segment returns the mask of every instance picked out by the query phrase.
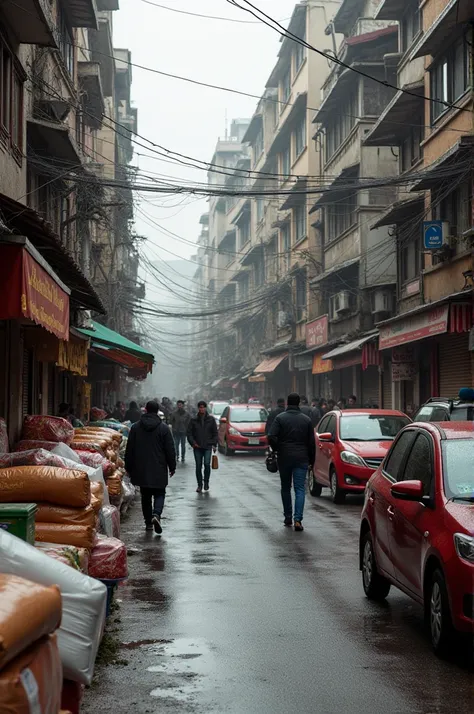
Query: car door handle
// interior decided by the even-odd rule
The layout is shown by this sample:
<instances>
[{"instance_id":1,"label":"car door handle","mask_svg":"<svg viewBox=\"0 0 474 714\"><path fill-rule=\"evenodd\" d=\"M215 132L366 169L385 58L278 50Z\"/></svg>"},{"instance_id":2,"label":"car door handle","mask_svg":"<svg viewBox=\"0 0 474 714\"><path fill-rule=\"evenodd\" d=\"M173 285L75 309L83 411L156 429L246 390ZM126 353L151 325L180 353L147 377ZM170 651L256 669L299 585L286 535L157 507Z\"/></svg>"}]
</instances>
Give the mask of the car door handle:
<instances>
[{"instance_id":1,"label":"car door handle","mask_svg":"<svg viewBox=\"0 0 474 714\"><path fill-rule=\"evenodd\" d=\"M387 512L390 520L393 520L394 514L394 510L392 506L390 506L387 508Z\"/></svg>"},{"instance_id":2,"label":"car door handle","mask_svg":"<svg viewBox=\"0 0 474 714\"><path fill-rule=\"evenodd\" d=\"M371 504L374 504L375 502L375 497L373 493L369 495L368 499Z\"/></svg>"}]
</instances>

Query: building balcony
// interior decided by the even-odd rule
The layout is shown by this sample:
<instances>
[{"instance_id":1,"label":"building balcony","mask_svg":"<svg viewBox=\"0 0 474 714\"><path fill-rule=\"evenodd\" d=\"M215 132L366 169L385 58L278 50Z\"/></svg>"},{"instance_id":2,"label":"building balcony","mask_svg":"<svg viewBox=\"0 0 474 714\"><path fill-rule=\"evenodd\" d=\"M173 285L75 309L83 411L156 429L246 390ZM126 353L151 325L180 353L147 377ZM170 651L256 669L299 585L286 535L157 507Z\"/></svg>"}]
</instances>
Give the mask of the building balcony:
<instances>
[{"instance_id":1,"label":"building balcony","mask_svg":"<svg viewBox=\"0 0 474 714\"><path fill-rule=\"evenodd\" d=\"M78 62L78 76L80 86L84 93L83 98L84 105L87 110L85 117L85 121L93 128L98 129L102 124L105 107L104 96L102 88L100 69L100 64L96 62Z\"/></svg>"},{"instance_id":2,"label":"building balcony","mask_svg":"<svg viewBox=\"0 0 474 714\"><path fill-rule=\"evenodd\" d=\"M113 96L114 88L115 62L113 55L113 48L111 28L108 16L102 12L99 16L98 29L89 33L90 48L92 61L100 65L101 79L104 96L109 97Z\"/></svg>"},{"instance_id":3,"label":"building balcony","mask_svg":"<svg viewBox=\"0 0 474 714\"><path fill-rule=\"evenodd\" d=\"M27 122L27 142L34 158L40 158L54 164L55 159L60 164L63 169L68 168L72 168L77 169L78 165L81 165L82 161L77 145L67 124L34 118L29 118Z\"/></svg>"},{"instance_id":4,"label":"building balcony","mask_svg":"<svg viewBox=\"0 0 474 714\"><path fill-rule=\"evenodd\" d=\"M97 30L98 26L97 8L95 0L63 0L66 7L68 18L72 27L83 28L88 28Z\"/></svg>"},{"instance_id":5,"label":"building balcony","mask_svg":"<svg viewBox=\"0 0 474 714\"><path fill-rule=\"evenodd\" d=\"M9 25L13 31L18 41L25 44L34 44L56 48L58 47L56 39L55 25L48 0L19 0L16 2L6 2L2 3L2 11Z\"/></svg>"}]
</instances>

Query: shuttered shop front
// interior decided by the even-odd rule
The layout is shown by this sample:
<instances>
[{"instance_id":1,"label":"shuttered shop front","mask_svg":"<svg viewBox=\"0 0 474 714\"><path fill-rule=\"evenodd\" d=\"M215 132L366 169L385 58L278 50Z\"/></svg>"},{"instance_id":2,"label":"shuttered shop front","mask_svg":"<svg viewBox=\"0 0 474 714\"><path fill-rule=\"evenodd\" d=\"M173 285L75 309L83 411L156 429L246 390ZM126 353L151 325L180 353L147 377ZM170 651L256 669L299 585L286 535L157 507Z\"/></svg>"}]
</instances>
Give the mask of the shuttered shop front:
<instances>
[{"instance_id":1,"label":"shuttered shop front","mask_svg":"<svg viewBox=\"0 0 474 714\"><path fill-rule=\"evenodd\" d=\"M362 369L362 400L361 398L362 407L365 403L374 404L379 404L379 371L378 367L371 365L365 370Z\"/></svg>"},{"instance_id":2,"label":"shuttered shop front","mask_svg":"<svg viewBox=\"0 0 474 714\"><path fill-rule=\"evenodd\" d=\"M391 362L389 358L386 357L384 358L383 367L382 379L383 383L383 403L381 406L385 409L392 409L392 379Z\"/></svg>"},{"instance_id":3,"label":"shuttered shop front","mask_svg":"<svg viewBox=\"0 0 474 714\"><path fill-rule=\"evenodd\" d=\"M439 376L440 396L454 398L458 395L460 388L472 386L471 352L469 350L469 332L457 334L447 334L440 337L438 342L439 348Z\"/></svg>"}]
</instances>

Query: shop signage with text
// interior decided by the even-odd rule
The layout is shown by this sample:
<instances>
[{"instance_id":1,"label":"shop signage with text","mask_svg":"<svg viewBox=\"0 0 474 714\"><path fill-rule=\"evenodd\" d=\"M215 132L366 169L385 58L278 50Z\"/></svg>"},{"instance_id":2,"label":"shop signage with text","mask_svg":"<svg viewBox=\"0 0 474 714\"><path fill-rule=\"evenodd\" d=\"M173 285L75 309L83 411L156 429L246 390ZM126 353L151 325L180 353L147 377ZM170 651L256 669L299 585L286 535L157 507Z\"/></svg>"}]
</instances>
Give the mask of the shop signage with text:
<instances>
[{"instance_id":1,"label":"shop signage with text","mask_svg":"<svg viewBox=\"0 0 474 714\"><path fill-rule=\"evenodd\" d=\"M433 336L446 333L448 328L449 305L433 308L412 316L400 319L389 325L379 327L379 349L381 350L416 341Z\"/></svg>"},{"instance_id":2,"label":"shop signage with text","mask_svg":"<svg viewBox=\"0 0 474 714\"><path fill-rule=\"evenodd\" d=\"M86 340L76 340L72 339L68 342L61 340L59 343L57 366L80 376L87 376L88 370L88 350L89 342Z\"/></svg>"},{"instance_id":3,"label":"shop signage with text","mask_svg":"<svg viewBox=\"0 0 474 714\"><path fill-rule=\"evenodd\" d=\"M322 360L323 352L314 355L313 358L312 374L322 374L327 373L333 371L333 365L331 360Z\"/></svg>"},{"instance_id":4,"label":"shop signage with text","mask_svg":"<svg viewBox=\"0 0 474 714\"><path fill-rule=\"evenodd\" d=\"M392 363L397 364L403 364L412 363L415 361L414 354L414 345L410 344L409 345L398 347L392 349Z\"/></svg>"},{"instance_id":5,"label":"shop signage with text","mask_svg":"<svg viewBox=\"0 0 474 714\"><path fill-rule=\"evenodd\" d=\"M392 382L408 381L412 381L416 377L418 370L417 366L414 364L392 364Z\"/></svg>"},{"instance_id":6,"label":"shop signage with text","mask_svg":"<svg viewBox=\"0 0 474 714\"><path fill-rule=\"evenodd\" d=\"M309 350L311 348L325 345L328 341L328 314L306 324L306 346Z\"/></svg>"}]
</instances>

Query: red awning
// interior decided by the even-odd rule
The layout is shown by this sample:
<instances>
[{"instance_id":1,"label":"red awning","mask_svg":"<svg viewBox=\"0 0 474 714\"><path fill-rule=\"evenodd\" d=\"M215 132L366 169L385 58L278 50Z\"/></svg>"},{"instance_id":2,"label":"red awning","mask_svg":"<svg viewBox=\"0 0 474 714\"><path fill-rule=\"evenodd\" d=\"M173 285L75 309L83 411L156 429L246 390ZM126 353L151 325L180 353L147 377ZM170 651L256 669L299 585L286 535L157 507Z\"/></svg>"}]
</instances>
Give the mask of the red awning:
<instances>
[{"instance_id":1,"label":"red awning","mask_svg":"<svg viewBox=\"0 0 474 714\"><path fill-rule=\"evenodd\" d=\"M145 362L137 357L121 350L99 346L95 344L92 350L102 357L120 365L136 371L143 375L143 378L152 371L152 364Z\"/></svg>"},{"instance_id":2,"label":"red awning","mask_svg":"<svg viewBox=\"0 0 474 714\"><path fill-rule=\"evenodd\" d=\"M449 329L450 333L463 333L468 332L472 329L474 322L474 308L472 302L468 303L464 303L452 304L450 308L450 327Z\"/></svg>"},{"instance_id":3,"label":"red awning","mask_svg":"<svg viewBox=\"0 0 474 714\"><path fill-rule=\"evenodd\" d=\"M272 373L284 360L288 358L288 353L284 353L277 356L269 358L263 361L256 367L254 371L256 375L259 374Z\"/></svg>"},{"instance_id":4,"label":"red awning","mask_svg":"<svg viewBox=\"0 0 474 714\"><path fill-rule=\"evenodd\" d=\"M47 263L28 241L0 242L0 280L3 294L0 303L0 320L28 318L65 342L69 340L69 290L59 279Z\"/></svg>"},{"instance_id":5,"label":"red awning","mask_svg":"<svg viewBox=\"0 0 474 714\"><path fill-rule=\"evenodd\" d=\"M364 371L370 366L380 366L381 362L380 353L378 347L378 342L369 342L363 346L362 351L362 367Z\"/></svg>"}]
</instances>

